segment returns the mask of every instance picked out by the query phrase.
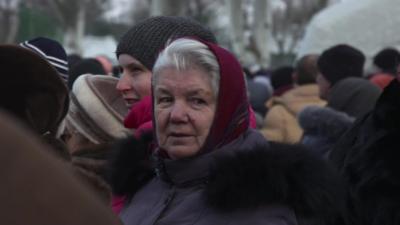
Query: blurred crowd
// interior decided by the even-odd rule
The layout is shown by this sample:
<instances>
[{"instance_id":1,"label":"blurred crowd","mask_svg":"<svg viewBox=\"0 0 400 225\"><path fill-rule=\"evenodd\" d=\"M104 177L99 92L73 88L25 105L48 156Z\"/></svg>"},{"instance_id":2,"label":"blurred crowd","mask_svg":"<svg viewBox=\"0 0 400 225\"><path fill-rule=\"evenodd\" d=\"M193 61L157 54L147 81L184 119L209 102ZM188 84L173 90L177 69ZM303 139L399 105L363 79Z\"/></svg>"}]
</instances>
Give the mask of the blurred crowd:
<instances>
[{"instance_id":1,"label":"blurred crowd","mask_svg":"<svg viewBox=\"0 0 400 225\"><path fill-rule=\"evenodd\" d=\"M400 170L397 166L397 146L400 135L400 76L400 51L389 46L377 52L373 59L373 69L365 73L366 58L362 51L346 43L340 43L321 52L302 56L292 65L253 70L242 66L233 53L220 46L211 30L194 20L182 17L160 16L146 19L135 24L121 38L116 49L117 66L110 58L100 55L85 59L75 54L67 55L61 43L46 37L36 37L16 45L0 45L0 59L4 74L0 90L0 134L3 183L1 189L3 204L1 217L4 224L108 224L143 225L218 224L381 225L400 224L400 199L397 191L400 187Z\"/></svg>"}]
</instances>

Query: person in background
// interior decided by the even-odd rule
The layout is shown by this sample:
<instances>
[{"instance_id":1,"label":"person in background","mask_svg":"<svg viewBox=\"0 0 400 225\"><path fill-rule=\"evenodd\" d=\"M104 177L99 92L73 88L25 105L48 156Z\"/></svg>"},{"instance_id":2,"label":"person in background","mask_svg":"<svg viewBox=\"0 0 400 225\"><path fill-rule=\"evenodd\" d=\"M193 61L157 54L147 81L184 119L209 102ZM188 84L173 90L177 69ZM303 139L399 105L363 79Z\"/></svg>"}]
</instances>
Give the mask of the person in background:
<instances>
[{"instance_id":1,"label":"person in background","mask_svg":"<svg viewBox=\"0 0 400 225\"><path fill-rule=\"evenodd\" d=\"M68 66L67 56L66 52L64 48L60 43L55 40L49 38L43 37L37 37L20 43L19 45L34 52L39 55L43 58L55 68L60 76L65 83L67 83L68 78L69 64Z\"/></svg>"},{"instance_id":2,"label":"person in background","mask_svg":"<svg viewBox=\"0 0 400 225\"><path fill-rule=\"evenodd\" d=\"M238 61L231 53L215 44L196 39L182 38L173 41L161 52L153 68L152 85L154 115L153 119L156 140L153 152L143 147L142 140L137 140L130 148L138 157L126 161L134 171L133 175L125 180L131 184L124 186L129 200L120 215L125 225L170 224L256 224L327 224L339 222L342 196L340 182L326 163L310 154L300 146L278 145L270 145L259 132L249 127L249 106L243 71ZM156 162L151 163L152 152ZM127 166L118 164L122 169Z\"/></svg>"},{"instance_id":3,"label":"person in background","mask_svg":"<svg viewBox=\"0 0 400 225\"><path fill-rule=\"evenodd\" d=\"M352 77L363 77L363 68L365 61L365 57L363 53L359 50L349 45L345 44L340 44L331 47L322 52L317 62L319 73L316 80L319 87L319 94L321 99L328 100L329 96L329 93L336 83L345 78Z\"/></svg>"},{"instance_id":4,"label":"person in background","mask_svg":"<svg viewBox=\"0 0 400 225\"><path fill-rule=\"evenodd\" d=\"M82 60L82 56L78 54L74 53L73 54L69 54L67 55L67 59L69 67L70 68L74 66L74 65Z\"/></svg>"},{"instance_id":5,"label":"person in background","mask_svg":"<svg viewBox=\"0 0 400 225\"><path fill-rule=\"evenodd\" d=\"M69 104L69 95L68 90L62 78L55 68L41 56L28 49L14 45L0 45L0 60L2 64L3 81L0 84L0 108L8 112L24 122L26 126L32 130L46 142L54 147L55 152L61 157L67 160L69 159L69 154L64 144L59 138L63 129L62 122L67 113Z\"/></svg>"},{"instance_id":6,"label":"person in background","mask_svg":"<svg viewBox=\"0 0 400 225\"><path fill-rule=\"evenodd\" d=\"M347 114L343 112L338 111L329 107L312 106L308 106L298 113L298 122L303 131L303 134L301 139L301 143L308 147L309 150L315 153L320 155L325 158L328 158L331 150L343 134L345 134L351 127L355 119Z\"/></svg>"},{"instance_id":7,"label":"person in background","mask_svg":"<svg viewBox=\"0 0 400 225\"><path fill-rule=\"evenodd\" d=\"M108 57L103 55L100 55L94 58L99 61L102 65L106 75L111 75L113 71L112 72L113 68L113 65L111 61Z\"/></svg>"},{"instance_id":8,"label":"person in background","mask_svg":"<svg viewBox=\"0 0 400 225\"><path fill-rule=\"evenodd\" d=\"M384 89L392 80L396 78L397 74L397 68L400 64L400 53L397 49L391 48L384 48L375 55L373 59L373 63L377 71L377 72L370 77L369 80L373 83L377 85L382 89Z\"/></svg>"},{"instance_id":9,"label":"person in background","mask_svg":"<svg viewBox=\"0 0 400 225\"><path fill-rule=\"evenodd\" d=\"M357 118L361 118L372 110L375 105L377 100L381 94L380 88L365 79L356 77L350 77L341 80L335 85L329 93L327 107L307 107L299 113L298 119L300 124L304 131L302 139L302 143L308 146L312 151L317 152L326 157L328 157L333 147L352 125Z\"/></svg>"},{"instance_id":10,"label":"person in background","mask_svg":"<svg viewBox=\"0 0 400 225\"><path fill-rule=\"evenodd\" d=\"M69 74L68 81L68 88L71 90L74 83L76 79L80 76L84 74L101 75L106 75L106 71L104 70L103 66L97 59L93 58L85 58L76 63L75 65L71 67Z\"/></svg>"},{"instance_id":11,"label":"person in background","mask_svg":"<svg viewBox=\"0 0 400 225\"><path fill-rule=\"evenodd\" d=\"M292 77L295 86L280 96L273 97L269 103L269 110L265 118L262 130L261 131L268 140L287 143L298 143L302 136L303 132L297 121L297 115L304 107L312 105L323 106L327 103L320 99L318 87L315 80L318 73L317 63L318 55L306 55L299 59L295 67Z\"/></svg>"},{"instance_id":12,"label":"person in background","mask_svg":"<svg viewBox=\"0 0 400 225\"><path fill-rule=\"evenodd\" d=\"M284 94L287 91L293 88L293 77L292 77L294 69L292 66L282 66L272 71L270 81L271 79L271 84L273 88L273 96L280 96Z\"/></svg>"},{"instance_id":13,"label":"person in background","mask_svg":"<svg viewBox=\"0 0 400 225\"><path fill-rule=\"evenodd\" d=\"M330 155L331 161L340 172L344 179L348 188L348 206L346 209L350 218L351 224L378 225L383 224L394 225L400 223L400 198L397 191L400 189L399 160L398 142L400 138L400 121L398 116L400 112L400 85L399 81L395 79L386 87L373 108L371 112L356 121L350 129L336 143Z\"/></svg>"},{"instance_id":14,"label":"person in background","mask_svg":"<svg viewBox=\"0 0 400 225\"><path fill-rule=\"evenodd\" d=\"M330 91L327 102L327 106L344 113L356 119L361 117L368 113L375 105L377 100L383 91L378 87L367 80L362 78L354 77L350 77L342 80L337 83Z\"/></svg>"},{"instance_id":15,"label":"person in background","mask_svg":"<svg viewBox=\"0 0 400 225\"><path fill-rule=\"evenodd\" d=\"M257 128L261 128L263 123L263 119L265 116L267 109L265 105L265 102L271 97L272 93L266 85L260 82L256 82L254 79L254 76L248 75L251 71L244 69L246 76L247 89L249 94L249 98L250 104L253 110L255 111L257 120Z\"/></svg>"},{"instance_id":16,"label":"person in background","mask_svg":"<svg viewBox=\"0 0 400 225\"><path fill-rule=\"evenodd\" d=\"M82 177L96 192L104 201L107 205L111 205L111 189L105 181L106 175L107 161L112 152L112 144L119 139L130 136L131 132L123 126L123 116L127 111L124 101L120 93L114 88L119 79L110 76L86 74L78 77L74 84L70 94L71 101L68 113L66 117L66 128L62 137L66 144L71 155L72 162Z\"/></svg>"}]
</instances>

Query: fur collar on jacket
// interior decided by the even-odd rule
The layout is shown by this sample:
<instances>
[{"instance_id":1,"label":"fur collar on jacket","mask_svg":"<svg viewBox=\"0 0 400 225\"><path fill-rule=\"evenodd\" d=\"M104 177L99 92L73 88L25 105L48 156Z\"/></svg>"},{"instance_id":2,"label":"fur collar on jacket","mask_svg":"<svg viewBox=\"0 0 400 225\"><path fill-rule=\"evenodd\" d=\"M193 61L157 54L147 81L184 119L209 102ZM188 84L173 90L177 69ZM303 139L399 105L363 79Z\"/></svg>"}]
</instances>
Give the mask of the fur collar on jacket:
<instances>
[{"instance_id":1,"label":"fur collar on jacket","mask_svg":"<svg viewBox=\"0 0 400 225\"><path fill-rule=\"evenodd\" d=\"M238 150L232 149L233 153L218 155L211 165L210 172L211 176L208 180L205 189L205 200L213 207L219 210L226 211L241 209L249 209L260 206L274 204L285 205L293 209L301 220L307 221L307 224L330 224L325 221L332 221L332 225L343 207L343 190L340 179L324 160L309 152L305 147L298 145L270 144L257 147L247 150ZM144 149L141 142L131 140L122 150L131 152L127 154L119 154L125 158L119 160L113 172L117 174L112 185L114 189L120 194L131 196L154 175L151 169L150 163L145 163L149 159L148 154L137 153Z\"/></svg>"},{"instance_id":2,"label":"fur collar on jacket","mask_svg":"<svg viewBox=\"0 0 400 225\"><path fill-rule=\"evenodd\" d=\"M308 106L301 111L298 116L299 123L305 134L317 135L326 137L329 139L336 139L340 137L344 132L350 128L354 121L354 118L347 115L346 113L335 110L328 107Z\"/></svg>"}]
</instances>

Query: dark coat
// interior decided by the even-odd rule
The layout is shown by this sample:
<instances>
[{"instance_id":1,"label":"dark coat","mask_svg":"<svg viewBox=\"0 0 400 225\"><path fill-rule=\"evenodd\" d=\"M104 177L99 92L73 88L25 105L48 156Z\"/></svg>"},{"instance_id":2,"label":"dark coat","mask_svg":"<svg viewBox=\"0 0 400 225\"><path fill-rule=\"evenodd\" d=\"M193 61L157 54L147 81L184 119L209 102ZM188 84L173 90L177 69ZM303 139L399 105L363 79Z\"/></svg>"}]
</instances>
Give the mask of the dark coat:
<instances>
[{"instance_id":1,"label":"dark coat","mask_svg":"<svg viewBox=\"0 0 400 225\"><path fill-rule=\"evenodd\" d=\"M121 172L113 171L130 184L118 183L114 188L121 194L133 196L122 212L121 217L126 225L143 224L195 224L199 225L212 224L336 224L342 205L343 193L338 178L326 163L300 146L294 146L279 144L268 144L260 134L253 130L249 130L238 139L220 149L204 155L189 159L175 160L163 160L158 163L157 176L151 178L146 175L139 177L139 170L144 170L144 174L149 174L150 168L143 158L134 163L132 159L124 158L131 165L137 164L136 168L129 172L137 177L122 177ZM140 155L138 147L145 146L137 142L130 146L125 148L136 152L136 156ZM134 192L126 193L127 189L120 186L130 186ZM119 161L121 170L128 168Z\"/></svg>"},{"instance_id":2,"label":"dark coat","mask_svg":"<svg viewBox=\"0 0 400 225\"><path fill-rule=\"evenodd\" d=\"M54 155L54 151L42 143L35 134L23 129L21 124L17 121L0 112L0 143L2 147L0 154L0 175L1 179L0 192L1 205L0 206L0 223L10 225L20 225L24 224L35 225L111 225L121 224L117 217L90 190L75 177L70 166L66 162L62 161Z\"/></svg>"},{"instance_id":3,"label":"dark coat","mask_svg":"<svg viewBox=\"0 0 400 225\"><path fill-rule=\"evenodd\" d=\"M301 142L314 152L322 155L327 156L334 145L346 131L350 128L353 123L354 119L345 113L337 111L328 107L308 106L298 114L298 121L300 125L304 132L303 137Z\"/></svg>"},{"instance_id":4,"label":"dark coat","mask_svg":"<svg viewBox=\"0 0 400 225\"><path fill-rule=\"evenodd\" d=\"M348 201L352 224L379 225L383 224L388 225L400 224L400 168L399 164L400 156L398 145L400 138L400 84L397 80L393 80L384 90L372 112L355 122L354 126L340 139L331 154L331 159L339 170L347 183L349 190L349 199Z\"/></svg>"}]
</instances>

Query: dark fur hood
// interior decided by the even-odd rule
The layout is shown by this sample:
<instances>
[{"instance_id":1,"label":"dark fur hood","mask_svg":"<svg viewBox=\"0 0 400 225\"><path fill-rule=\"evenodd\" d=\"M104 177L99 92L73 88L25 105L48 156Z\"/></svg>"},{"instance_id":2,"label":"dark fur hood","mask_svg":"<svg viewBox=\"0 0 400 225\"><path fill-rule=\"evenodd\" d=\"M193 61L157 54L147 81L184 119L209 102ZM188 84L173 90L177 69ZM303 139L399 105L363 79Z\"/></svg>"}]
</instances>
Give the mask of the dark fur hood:
<instances>
[{"instance_id":1,"label":"dark fur hood","mask_svg":"<svg viewBox=\"0 0 400 225\"><path fill-rule=\"evenodd\" d=\"M345 131L351 127L354 121L354 118L349 116L345 113L326 107L312 106L308 106L301 111L298 116L298 121L304 132L306 134L320 135L329 138L327 139L337 138L341 136Z\"/></svg>"},{"instance_id":2,"label":"dark fur hood","mask_svg":"<svg viewBox=\"0 0 400 225\"><path fill-rule=\"evenodd\" d=\"M318 156L311 153L304 146L273 143L268 150L263 147L258 147L250 151L238 151L234 154L227 157L220 157L211 172L212 176L206 188L206 195L209 202L216 207L223 210L232 210L240 208L248 208L255 207L266 204L279 204L286 205L294 209L297 215L304 219L308 220L310 224L326 224L326 221L331 221L333 225L340 216L337 215L344 215L340 212L344 205L344 190L343 183L336 171L331 168L329 164Z\"/></svg>"},{"instance_id":3,"label":"dark fur hood","mask_svg":"<svg viewBox=\"0 0 400 225\"><path fill-rule=\"evenodd\" d=\"M218 210L227 211L239 209L247 209L265 205L276 204L285 205L294 209L297 215L310 222L307 224L327 224L326 221L335 221L343 208L344 192L341 181L334 171L326 162L316 155L314 155L301 145L287 145L274 143L269 145L264 145L246 150L233 150L226 154L218 154L211 165L209 178L205 188L205 198L208 203ZM122 150L131 152L127 154L119 154L124 158L116 161L114 172L120 172L113 180L113 188L118 194L131 196L154 175L150 166L148 154L131 153L136 149L143 149L142 142L130 140Z\"/></svg>"},{"instance_id":4,"label":"dark fur hood","mask_svg":"<svg viewBox=\"0 0 400 225\"><path fill-rule=\"evenodd\" d=\"M132 136L119 141L113 146L112 151L107 168L107 181L111 187L113 194L130 197L155 175L154 172L151 157L151 152L149 147L152 143L152 139L151 135L145 135L139 140Z\"/></svg>"}]
</instances>

